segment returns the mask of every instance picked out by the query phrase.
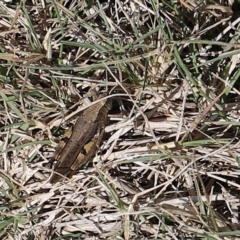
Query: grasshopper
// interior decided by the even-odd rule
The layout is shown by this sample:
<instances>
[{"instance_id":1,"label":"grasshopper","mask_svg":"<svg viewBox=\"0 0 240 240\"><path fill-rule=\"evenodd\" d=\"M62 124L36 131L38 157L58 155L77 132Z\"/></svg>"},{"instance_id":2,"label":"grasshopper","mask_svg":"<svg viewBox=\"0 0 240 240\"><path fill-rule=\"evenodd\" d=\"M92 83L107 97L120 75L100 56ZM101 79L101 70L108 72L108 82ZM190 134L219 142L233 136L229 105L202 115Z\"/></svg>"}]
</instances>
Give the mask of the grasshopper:
<instances>
[{"instance_id":1,"label":"grasshopper","mask_svg":"<svg viewBox=\"0 0 240 240\"><path fill-rule=\"evenodd\" d=\"M111 108L111 101L106 99L102 99L101 101L96 103L88 108L84 110L78 118L70 134L68 131L64 134L63 139L68 139L65 145L60 142L52 159L57 161L54 167L54 172L50 180L51 183L55 183L61 180L61 174L67 177L71 177L75 172L89 160L92 158L98 149L103 139L105 128L108 122L108 113ZM100 95L100 98L107 95Z\"/></svg>"}]
</instances>

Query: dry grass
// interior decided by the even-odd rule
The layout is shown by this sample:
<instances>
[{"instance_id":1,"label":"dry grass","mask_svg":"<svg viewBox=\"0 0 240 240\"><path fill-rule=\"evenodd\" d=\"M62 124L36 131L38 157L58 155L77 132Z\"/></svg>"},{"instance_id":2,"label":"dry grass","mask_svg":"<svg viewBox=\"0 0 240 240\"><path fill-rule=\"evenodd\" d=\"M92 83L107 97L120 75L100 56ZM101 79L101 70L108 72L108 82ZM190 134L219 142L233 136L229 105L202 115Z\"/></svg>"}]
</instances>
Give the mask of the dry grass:
<instances>
[{"instance_id":1,"label":"dry grass","mask_svg":"<svg viewBox=\"0 0 240 240\"><path fill-rule=\"evenodd\" d=\"M128 1L52 1L0 1L0 85L0 130L1 167L0 174L0 211L0 239L212 239L240 239L239 196L240 192L239 141L239 78L240 74L239 65L240 44L238 43L240 14L238 2L185 0L173 1L136 0ZM51 185L49 179L52 169L47 166L62 135L79 113L90 104L89 92L92 88L99 92L107 90L114 103L109 115L110 122L106 129L107 135L103 144L93 160L70 179Z\"/></svg>"}]
</instances>

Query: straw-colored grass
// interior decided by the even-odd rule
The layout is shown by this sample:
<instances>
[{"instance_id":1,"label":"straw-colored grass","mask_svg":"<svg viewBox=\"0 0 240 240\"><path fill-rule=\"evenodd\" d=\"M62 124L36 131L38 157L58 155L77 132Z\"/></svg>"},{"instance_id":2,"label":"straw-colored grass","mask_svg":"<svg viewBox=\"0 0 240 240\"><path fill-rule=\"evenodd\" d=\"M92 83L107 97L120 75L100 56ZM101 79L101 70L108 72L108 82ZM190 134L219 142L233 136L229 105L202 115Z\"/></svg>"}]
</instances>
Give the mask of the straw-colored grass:
<instances>
[{"instance_id":1,"label":"straw-colored grass","mask_svg":"<svg viewBox=\"0 0 240 240\"><path fill-rule=\"evenodd\" d=\"M141 0L121 1L86 1L23 0L19 1L0 1L0 147L1 151L0 188L0 239L203 239L240 239L240 225L239 206L240 182L239 103L240 99L239 68L240 45L239 40L240 5L235 1L208 1L190 0L168 1ZM92 90L98 93L106 91L113 104L104 140L93 160L84 165L76 174L53 185L49 181L54 168L50 164L55 148L66 130L73 124L78 115L94 101L89 94Z\"/></svg>"}]
</instances>

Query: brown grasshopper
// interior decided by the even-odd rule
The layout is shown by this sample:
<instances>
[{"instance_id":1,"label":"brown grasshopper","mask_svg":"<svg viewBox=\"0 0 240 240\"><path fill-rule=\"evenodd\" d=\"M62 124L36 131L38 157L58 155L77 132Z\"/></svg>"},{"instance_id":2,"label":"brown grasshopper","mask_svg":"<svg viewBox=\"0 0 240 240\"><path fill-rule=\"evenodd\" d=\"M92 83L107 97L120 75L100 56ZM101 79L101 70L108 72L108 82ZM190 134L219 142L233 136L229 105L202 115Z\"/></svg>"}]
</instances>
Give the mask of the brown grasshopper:
<instances>
[{"instance_id":1,"label":"brown grasshopper","mask_svg":"<svg viewBox=\"0 0 240 240\"><path fill-rule=\"evenodd\" d=\"M102 99L101 101L96 103L88 108L84 110L78 118L73 128L71 135L67 131L63 138L69 138L64 147L62 143L60 142L56 149L55 154L52 159L58 161L54 167L54 172L50 180L51 183L56 183L61 179L61 175L68 177L70 177L95 154L103 139L105 127L108 121L108 112L111 108L111 101L106 99ZM103 97L103 95L100 96Z\"/></svg>"}]
</instances>

